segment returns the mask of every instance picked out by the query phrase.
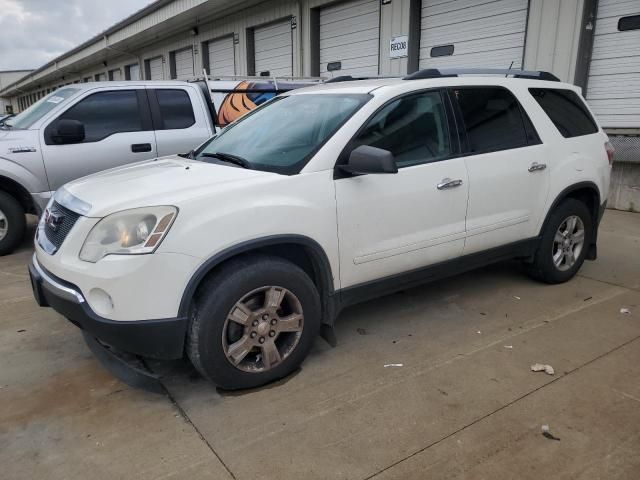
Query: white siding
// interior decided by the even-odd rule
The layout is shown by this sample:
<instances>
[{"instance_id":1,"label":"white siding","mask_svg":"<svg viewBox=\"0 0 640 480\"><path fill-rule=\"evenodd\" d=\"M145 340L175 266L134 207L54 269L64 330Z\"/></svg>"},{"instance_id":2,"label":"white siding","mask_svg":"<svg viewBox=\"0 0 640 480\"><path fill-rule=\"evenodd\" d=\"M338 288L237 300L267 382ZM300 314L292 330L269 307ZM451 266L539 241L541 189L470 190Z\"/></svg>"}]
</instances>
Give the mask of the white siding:
<instances>
[{"instance_id":1,"label":"white siding","mask_svg":"<svg viewBox=\"0 0 640 480\"><path fill-rule=\"evenodd\" d=\"M616 28L621 17L640 14L640 2L636 0L600 0L598 7L593 50L587 87L587 99L603 127L616 128L640 128L640 30L634 30L621 32Z\"/></svg>"},{"instance_id":2,"label":"white siding","mask_svg":"<svg viewBox=\"0 0 640 480\"><path fill-rule=\"evenodd\" d=\"M149 60L149 66L150 80L163 80L164 78L163 66L162 61L162 57L157 57Z\"/></svg>"},{"instance_id":3,"label":"white siding","mask_svg":"<svg viewBox=\"0 0 640 480\"><path fill-rule=\"evenodd\" d=\"M421 18L420 68L439 67L497 67L508 68L513 61L513 68L520 68L522 64L527 17L528 0L423 0ZM431 57L430 53L433 46L454 45L454 52L452 56Z\"/></svg>"},{"instance_id":4,"label":"white siding","mask_svg":"<svg viewBox=\"0 0 640 480\"><path fill-rule=\"evenodd\" d=\"M255 73L259 76L261 72L269 72L270 76L293 76L293 36L291 26L291 20L287 19L270 25L254 28Z\"/></svg>"},{"instance_id":5,"label":"white siding","mask_svg":"<svg viewBox=\"0 0 640 480\"><path fill-rule=\"evenodd\" d=\"M229 36L217 40L209 41L208 44L209 66L209 74L212 76L232 76L236 74L235 65L234 43L233 36Z\"/></svg>"},{"instance_id":6,"label":"white siding","mask_svg":"<svg viewBox=\"0 0 640 480\"><path fill-rule=\"evenodd\" d=\"M193 48L188 48L182 50L176 51L174 56L175 62L175 78L179 80L188 80L194 78L194 67Z\"/></svg>"},{"instance_id":7,"label":"white siding","mask_svg":"<svg viewBox=\"0 0 640 480\"><path fill-rule=\"evenodd\" d=\"M320 9L320 76L345 75L377 75L379 71L380 19L380 0L355 0ZM333 72L327 72L327 64L332 62L341 62L341 69Z\"/></svg>"}]
</instances>

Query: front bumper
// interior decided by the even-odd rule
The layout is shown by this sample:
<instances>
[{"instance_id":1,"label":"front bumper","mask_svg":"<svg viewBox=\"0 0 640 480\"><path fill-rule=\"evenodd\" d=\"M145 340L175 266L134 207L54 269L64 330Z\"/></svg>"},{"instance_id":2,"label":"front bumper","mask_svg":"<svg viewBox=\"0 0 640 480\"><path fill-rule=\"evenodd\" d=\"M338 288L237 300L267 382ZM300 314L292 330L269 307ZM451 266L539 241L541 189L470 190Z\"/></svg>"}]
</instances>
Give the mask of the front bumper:
<instances>
[{"instance_id":1,"label":"front bumper","mask_svg":"<svg viewBox=\"0 0 640 480\"><path fill-rule=\"evenodd\" d=\"M79 289L74 285L56 277L39 264L34 254L29 270L34 297L41 307L51 307L85 332L102 342L125 352L155 359L176 359L182 357L188 321L187 317L153 320L127 321L114 321L99 316L91 308Z\"/></svg>"}]
</instances>

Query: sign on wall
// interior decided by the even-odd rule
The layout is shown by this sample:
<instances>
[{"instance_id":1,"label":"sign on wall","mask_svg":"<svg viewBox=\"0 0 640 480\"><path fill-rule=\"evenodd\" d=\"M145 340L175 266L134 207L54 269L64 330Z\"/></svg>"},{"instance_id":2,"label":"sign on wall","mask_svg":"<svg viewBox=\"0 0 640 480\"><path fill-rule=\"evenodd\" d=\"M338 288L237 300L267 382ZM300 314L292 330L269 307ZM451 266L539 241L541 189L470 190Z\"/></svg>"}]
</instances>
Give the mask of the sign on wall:
<instances>
[{"instance_id":1,"label":"sign on wall","mask_svg":"<svg viewBox=\"0 0 640 480\"><path fill-rule=\"evenodd\" d=\"M408 56L408 37L409 36L405 35L400 36L392 37L390 41L390 58L402 58Z\"/></svg>"}]
</instances>

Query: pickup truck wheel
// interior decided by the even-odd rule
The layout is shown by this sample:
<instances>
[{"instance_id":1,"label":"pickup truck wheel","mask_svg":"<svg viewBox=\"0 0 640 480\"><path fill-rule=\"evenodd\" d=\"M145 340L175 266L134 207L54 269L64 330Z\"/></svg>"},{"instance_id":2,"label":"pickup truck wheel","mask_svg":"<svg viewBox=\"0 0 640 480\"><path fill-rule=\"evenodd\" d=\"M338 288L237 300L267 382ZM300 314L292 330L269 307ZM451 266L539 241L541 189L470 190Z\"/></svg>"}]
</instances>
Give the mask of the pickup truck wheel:
<instances>
[{"instance_id":1,"label":"pickup truck wheel","mask_svg":"<svg viewBox=\"0 0 640 480\"><path fill-rule=\"evenodd\" d=\"M570 198L562 202L550 216L543 233L539 248L534 262L531 268L532 275L538 279L551 284L566 282L576 274L582 265L591 241L592 229L592 222L591 215L585 204L575 199Z\"/></svg>"},{"instance_id":2,"label":"pickup truck wheel","mask_svg":"<svg viewBox=\"0 0 640 480\"><path fill-rule=\"evenodd\" d=\"M24 237L26 223L24 210L20 204L15 198L8 194L0 191L0 256L11 253L21 242Z\"/></svg>"},{"instance_id":3,"label":"pickup truck wheel","mask_svg":"<svg viewBox=\"0 0 640 480\"><path fill-rule=\"evenodd\" d=\"M296 370L308 353L320 328L320 303L318 293L312 281L302 269L287 261L274 257L260 255L233 262L221 270L200 289L192 315L187 344L187 352L190 359L200 373L222 388L229 390L257 387L283 377Z\"/></svg>"}]
</instances>

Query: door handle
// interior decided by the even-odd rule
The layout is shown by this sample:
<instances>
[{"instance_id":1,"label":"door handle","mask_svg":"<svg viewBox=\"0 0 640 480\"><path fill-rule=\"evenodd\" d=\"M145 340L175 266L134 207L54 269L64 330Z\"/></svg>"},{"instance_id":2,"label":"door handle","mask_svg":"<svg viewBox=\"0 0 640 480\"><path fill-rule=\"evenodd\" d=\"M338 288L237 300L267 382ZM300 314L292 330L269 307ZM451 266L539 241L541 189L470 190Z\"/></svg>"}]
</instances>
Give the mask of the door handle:
<instances>
[{"instance_id":1,"label":"door handle","mask_svg":"<svg viewBox=\"0 0 640 480\"><path fill-rule=\"evenodd\" d=\"M545 164L540 164L534 161L528 169L529 172L541 171L547 168L547 165Z\"/></svg>"},{"instance_id":2,"label":"door handle","mask_svg":"<svg viewBox=\"0 0 640 480\"><path fill-rule=\"evenodd\" d=\"M152 148L150 143L144 143L140 144L132 144L131 147L131 151L134 153L151 152Z\"/></svg>"},{"instance_id":3,"label":"door handle","mask_svg":"<svg viewBox=\"0 0 640 480\"><path fill-rule=\"evenodd\" d=\"M453 188L461 186L464 182L460 179L457 179L453 180L449 178L445 178L437 185L437 189L440 190Z\"/></svg>"}]
</instances>

